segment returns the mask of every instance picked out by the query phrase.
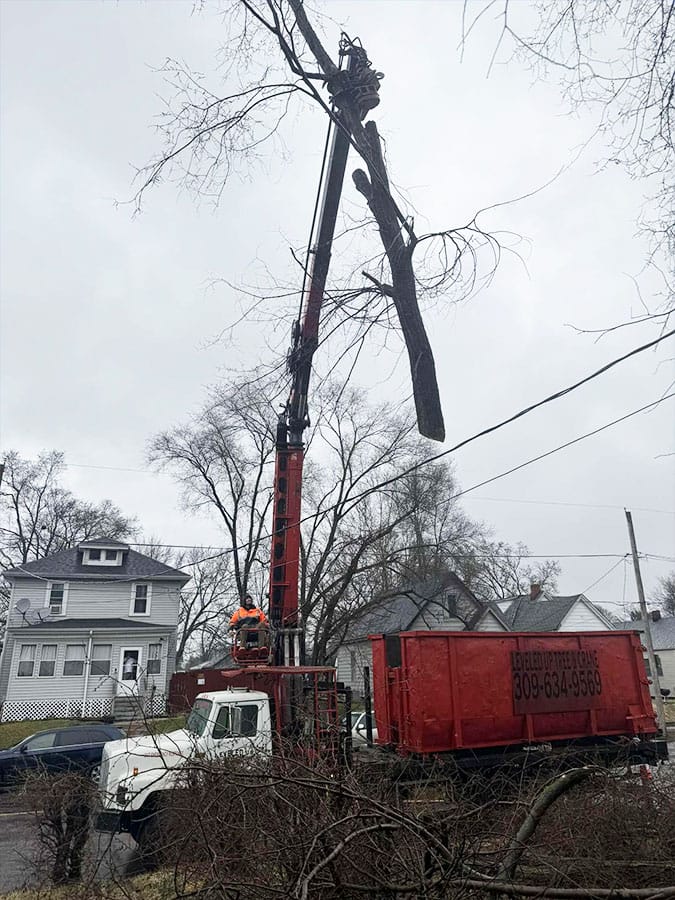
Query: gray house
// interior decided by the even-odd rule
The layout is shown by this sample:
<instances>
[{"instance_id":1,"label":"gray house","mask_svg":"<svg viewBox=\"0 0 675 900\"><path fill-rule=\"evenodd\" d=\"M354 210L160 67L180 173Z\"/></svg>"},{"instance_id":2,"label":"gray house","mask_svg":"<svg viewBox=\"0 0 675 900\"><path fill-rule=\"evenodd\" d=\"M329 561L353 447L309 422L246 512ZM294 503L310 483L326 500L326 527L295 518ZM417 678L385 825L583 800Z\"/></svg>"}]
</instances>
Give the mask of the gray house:
<instances>
[{"instance_id":1,"label":"gray house","mask_svg":"<svg viewBox=\"0 0 675 900\"><path fill-rule=\"evenodd\" d=\"M6 638L0 659L0 721L57 717L99 717L122 714L142 702L143 709L150 714L164 713L169 679L174 670L180 590L190 578L185 573L135 551L126 544L108 540L90 540L59 553L9 570L3 573L11 588Z\"/></svg>"},{"instance_id":2,"label":"gray house","mask_svg":"<svg viewBox=\"0 0 675 900\"><path fill-rule=\"evenodd\" d=\"M479 601L455 573L449 573L402 586L394 595L389 595L376 602L350 624L336 652L336 666L339 679L359 694L363 691L363 667L373 662L368 634L419 630L486 631L508 631L509 627L498 607L488 607Z\"/></svg>"},{"instance_id":3,"label":"gray house","mask_svg":"<svg viewBox=\"0 0 675 900\"><path fill-rule=\"evenodd\" d=\"M564 596L554 595L542 590L538 584L531 584L530 593L513 597L490 604L490 608L499 610L511 631L518 632L591 631L600 630L611 630L617 627L608 614L582 594Z\"/></svg>"}]
</instances>

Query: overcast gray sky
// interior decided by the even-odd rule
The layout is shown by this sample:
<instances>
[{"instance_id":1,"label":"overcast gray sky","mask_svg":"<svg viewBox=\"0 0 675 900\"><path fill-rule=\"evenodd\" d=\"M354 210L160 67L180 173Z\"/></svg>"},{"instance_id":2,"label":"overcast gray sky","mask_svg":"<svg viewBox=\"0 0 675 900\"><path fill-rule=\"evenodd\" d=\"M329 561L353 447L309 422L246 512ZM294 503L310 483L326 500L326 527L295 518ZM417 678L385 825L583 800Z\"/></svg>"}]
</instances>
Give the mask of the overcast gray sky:
<instances>
[{"instance_id":1,"label":"overcast gray sky","mask_svg":"<svg viewBox=\"0 0 675 900\"><path fill-rule=\"evenodd\" d=\"M160 149L152 124L167 90L155 69L167 56L184 60L197 70L212 72L223 26L214 6L195 13L192 2L50 2L2 0L2 21L2 269L1 445L31 457L42 449L62 449L70 465L64 481L76 494L94 500L108 497L169 544L221 544L223 538L209 519L185 517L172 479L143 470L145 447L153 433L184 420L224 369L269 357L264 326L241 328L231 345L211 340L239 316L235 295L227 286L208 287L212 279L259 281L262 267L284 279L289 277L289 248L306 242L324 137L325 122L317 112L294 115L284 133L286 154L273 149L248 180L232 181L215 211L168 183L151 192L140 217L113 201L131 197L133 170ZM635 226L647 190L616 166L598 172L602 141L581 149L594 132L591 114L570 114L555 83L538 80L516 62L498 63L486 77L498 26L488 21L474 35L460 61L461 2L332 0L321 9L362 39L376 68L386 73L375 118L385 139L394 178L428 230L463 223L479 209L531 192L565 169L551 185L530 198L485 214L484 227L519 234L522 259L506 254L491 285L466 304L441 303L428 317L444 407L448 446L566 385L655 335L653 327L637 325L614 332L598 342L568 327L601 328L642 312L632 277L641 271L646 247ZM619 556L629 551L623 507L632 508L649 591L675 564L653 556L675 557L675 401L671 401L465 497L467 512L491 524L500 539L526 542L532 553L562 558L561 594L584 591L619 614L636 601L632 572ZM465 488L656 399L673 383L673 341L656 351L641 354L574 394L460 451L455 457L458 479ZM409 393L407 367L392 350L356 374L377 399ZM328 46L335 46L340 27L324 20ZM347 179L344 203L356 205L360 199ZM655 284L647 274L640 282L647 297ZM615 557L580 559L580 554L619 554Z\"/></svg>"}]
</instances>

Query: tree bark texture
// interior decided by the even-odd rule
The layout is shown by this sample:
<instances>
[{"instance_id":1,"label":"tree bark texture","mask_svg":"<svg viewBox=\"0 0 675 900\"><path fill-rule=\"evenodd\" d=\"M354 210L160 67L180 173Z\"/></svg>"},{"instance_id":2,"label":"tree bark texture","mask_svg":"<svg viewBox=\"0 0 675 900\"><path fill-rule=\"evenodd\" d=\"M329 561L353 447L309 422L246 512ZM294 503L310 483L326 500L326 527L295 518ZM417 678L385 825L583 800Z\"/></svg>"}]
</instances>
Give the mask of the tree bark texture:
<instances>
[{"instance_id":1,"label":"tree bark texture","mask_svg":"<svg viewBox=\"0 0 675 900\"><path fill-rule=\"evenodd\" d=\"M378 132L374 121L368 121L361 131L366 143L366 157L370 179L363 170L357 169L352 175L355 186L364 197L377 223L384 249L390 266L392 283L392 297L400 322L408 354L418 426L422 435L442 442L446 436L433 355L417 300L415 279L412 261L413 244L406 244L402 235L396 209L391 195Z\"/></svg>"}]
</instances>

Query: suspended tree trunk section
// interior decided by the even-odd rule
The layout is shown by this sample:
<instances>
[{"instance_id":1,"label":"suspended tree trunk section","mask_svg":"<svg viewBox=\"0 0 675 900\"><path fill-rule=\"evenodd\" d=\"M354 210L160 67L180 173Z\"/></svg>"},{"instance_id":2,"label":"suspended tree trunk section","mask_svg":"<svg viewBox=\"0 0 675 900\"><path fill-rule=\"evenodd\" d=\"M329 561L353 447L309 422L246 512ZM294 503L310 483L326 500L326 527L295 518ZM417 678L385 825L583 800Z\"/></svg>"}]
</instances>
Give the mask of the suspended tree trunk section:
<instances>
[{"instance_id":1,"label":"suspended tree trunk section","mask_svg":"<svg viewBox=\"0 0 675 900\"><path fill-rule=\"evenodd\" d=\"M357 103L341 96L340 111L347 121L356 147L366 164L368 172L358 169L353 173L353 180L357 189L364 197L376 221L391 274L391 285L383 284L367 272L363 274L386 296L390 297L396 309L408 354L418 426L420 434L441 442L446 436L433 355L419 307L412 258L417 241L412 226L402 217L392 196L378 132L375 123L370 121L363 125ZM298 27L327 80L333 83L345 78L346 73L339 70L326 51L305 14L302 0L288 0L295 17ZM291 50L282 44L282 48L288 59Z\"/></svg>"}]
</instances>

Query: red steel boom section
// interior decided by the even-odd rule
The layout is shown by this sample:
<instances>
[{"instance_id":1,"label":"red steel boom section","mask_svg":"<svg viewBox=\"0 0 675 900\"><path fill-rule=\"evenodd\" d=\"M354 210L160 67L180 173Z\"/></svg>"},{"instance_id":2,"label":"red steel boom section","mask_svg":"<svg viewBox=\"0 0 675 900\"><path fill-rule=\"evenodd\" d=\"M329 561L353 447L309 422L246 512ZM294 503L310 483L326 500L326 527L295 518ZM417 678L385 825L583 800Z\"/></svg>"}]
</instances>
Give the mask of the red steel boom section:
<instances>
[{"instance_id":1,"label":"red steel boom section","mask_svg":"<svg viewBox=\"0 0 675 900\"><path fill-rule=\"evenodd\" d=\"M309 426L308 393L313 356L318 344L320 314L331 255L331 251L351 137L346 118L340 112L341 103L349 102L358 108L362 118L379 103L379 74L372 71L364 49L343 37L340 48L341 57L347 57L347 65L336 85L329 85L336 119L332 122L332 137L312 258L303 289L305 309L301 321L294 324L291 350L288 357L288 368L293 380L288 401L279 417L277 426L270 582L270 621L275 632L274 661L276 665L302 665L303 646L299 607L299 570L302 473L304 457L303 432Z\"/></svg>"}]
</instances>

